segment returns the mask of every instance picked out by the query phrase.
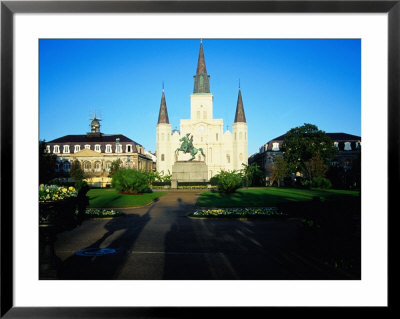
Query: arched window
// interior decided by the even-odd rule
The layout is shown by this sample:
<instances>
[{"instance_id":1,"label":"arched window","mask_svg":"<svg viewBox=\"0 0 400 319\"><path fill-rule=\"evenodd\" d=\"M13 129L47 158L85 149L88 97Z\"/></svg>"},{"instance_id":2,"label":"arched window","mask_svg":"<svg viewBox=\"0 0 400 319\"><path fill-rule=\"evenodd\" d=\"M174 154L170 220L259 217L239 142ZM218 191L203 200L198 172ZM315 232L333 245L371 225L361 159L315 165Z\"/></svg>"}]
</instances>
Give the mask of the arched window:
<instances>
[{"instance_id":1,"label":"arched window","mask_svg":"<svg viewBox=\"0 0 400 319\"><path fill-rule=\"evenodd\" d=\"M91 168L91 163L87 161L84 163L84 171L89 171Z\"/></svg>"},{"instance_id":2,"label":"arched window","mask_svg":"<svg viewBox=\"0 0 400 319\"><path fill-rule=\"evenodd\" d=\"M101 170L101 162L97 161L96 161L94 165L94 169L96 172L100 172Z\"/></svg>"},{"instance_id":3,"label":"arched window","mask_svg":"<svg viewBox=\"0 0 400 319\"><path fill-rule=\"evenodd\" d=\"M69 172L71 167L71 163L67 161L66 160L63 164L63 169L65 172Z\"/></svg>"}]
</instances>

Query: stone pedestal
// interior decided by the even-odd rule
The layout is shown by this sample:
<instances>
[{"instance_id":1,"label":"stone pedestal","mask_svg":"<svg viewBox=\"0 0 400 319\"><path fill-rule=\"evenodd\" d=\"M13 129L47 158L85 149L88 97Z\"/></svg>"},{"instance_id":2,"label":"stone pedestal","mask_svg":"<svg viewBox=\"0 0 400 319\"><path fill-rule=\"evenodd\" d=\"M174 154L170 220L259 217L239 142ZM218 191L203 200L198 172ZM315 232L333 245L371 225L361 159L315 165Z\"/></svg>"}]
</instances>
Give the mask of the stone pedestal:
<instances>
[{"instance_id":1,"label":"stone pedestal","mask_svg":"<svg viewBox=\"0 0 400 319\"><path fill-rule=\"evenodd\" d=\"M177 188L178 183L187 182L208 182L208 167L205 162L201 161L176 161L172 167L171 188Z\"/></svg>"}]
</instances>

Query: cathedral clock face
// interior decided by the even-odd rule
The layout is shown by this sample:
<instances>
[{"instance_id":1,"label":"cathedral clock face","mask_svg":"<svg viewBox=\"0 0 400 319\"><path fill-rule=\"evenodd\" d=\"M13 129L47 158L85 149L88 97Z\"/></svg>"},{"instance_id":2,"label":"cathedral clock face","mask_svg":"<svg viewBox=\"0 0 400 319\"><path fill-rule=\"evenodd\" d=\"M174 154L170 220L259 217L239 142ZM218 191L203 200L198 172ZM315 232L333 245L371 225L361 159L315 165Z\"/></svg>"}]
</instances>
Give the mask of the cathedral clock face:
<instances>
[{"instance_id":1,"label":"cathedral clock face","mask_svg":"<svg viewBox=\"0 0 400 319\"><path fill-rule=\"evenodd\" d=\"M200 133L204 133L205 129L206 128L202 125L200 126L199 126L198 130Z\"/></svg>"}]
</instances>

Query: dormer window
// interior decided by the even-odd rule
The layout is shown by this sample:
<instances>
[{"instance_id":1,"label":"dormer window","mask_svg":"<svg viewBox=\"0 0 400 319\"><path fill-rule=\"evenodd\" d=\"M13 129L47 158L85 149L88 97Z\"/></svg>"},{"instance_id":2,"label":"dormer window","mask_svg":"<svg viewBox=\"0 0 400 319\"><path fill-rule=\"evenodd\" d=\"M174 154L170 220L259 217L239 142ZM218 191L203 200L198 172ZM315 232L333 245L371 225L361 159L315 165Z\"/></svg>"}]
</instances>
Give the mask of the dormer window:
<instances>
[{"instance_id":1,"label":"dormer window","mask_svg":"<svg viewBox=\"0 0 400 319\"><path fill-rule=\"evenodd\" d=\"M51 152L50 147L50 145L47 145L46 148L46 153L50 153Z\"/></svg>"},{"instance_id":2,"label":"dormer window","mask_svg":"<svg viewBox=\"0 0 400 319\"><path fill-rule=\"evenodd\" d=\"M63 153L70 153L70 149L69 145L64 145L63 148Z\"/></svg>"},{"instance_id":3,"label":"dormer window","mask_svg":"<svg viewBox=\"0 0 400 319\"><path fill-rule=\"evenodd\" d=\"M85 145L85 149L89 149L90 151L90 145Z\"/></svg>"},{"instance_id":4,"label":"dormer window","mask_svg":"<svg viewBox=\"0 0 400 319\"><path fill-rule=\"evenodd\" d=\"M339 143L338 142L334 142L334 146L337 148L339 148Z\"/></svg>"},{"instance_id":5,"label":"dormer window","mask_svg":"<svg viewBox=\"0 0 400 319\"><path fill-rule=\"evenodd\" d=\"M277 142L275 143L273 143L272 150L275 151L279 151L279 143Z\"/></svg>"},{"instance_id":6,"label":"dormer window","mask_svg":"<svg viewBox=\"0 0 400 319\"><path fill-rule=\"evenodd\" d=\"M351 150L351 143L349 142L345 142L344 145L344 150L347 151Z\"/></svg>"},{"instance_id":7,"label":"dormer window","mask_svg":"<svg viewBox=\"0 0 400 319\"><path fill-rule=\"evenodd\" d=\"M112 153L112 145L111 144L107 144L106 147L106 151L104 152L108 153Z\"/></svg>"},{"instance_id":8,"label":"dormer window","mask_svg":"<svg viewBox=\"0 0 400 319\"><path fill-rule=\"evenodd\" d=\"M101 145L100 144L96 144L95 147L94 151L95 150L97 152L101 152Z\"/></svg>"},{"instance_id":9,"label":"dormer window","mask_svg":"<svg viewBox=\"0 0 400 319\"><path fill-rule=\"evenodd\" d=\"M126 147L126 151L127 153L131 153L132 151L132 145L131 144L127 144Z\"/></svg>"},{"instance_id":10,"label":"dormer window","mask_svg":"<svg viewBox=\"0 0 400 319\"><path fill-rule=\"evenodd\" d=\"M118 144L116 146L116 153L122 153L122 145Z\"/></svg>"},{"instance_id":11,"label":"dormer window","mask_svg":"<svg viewBox=\"0 0 400 319\"><path fill-rule=\"evenodd\" d=\"M58 145L54 145L53 152L54 153L60 153L60 146Z\"/></svg>"},{"instance_id":12,"label":"dormer window","mask_svg":"<svg viewBox=\"0 0 400 319\"><path fill-rule=\"evenodd\" d=\"M76 153L80 151L80 145L75 145L74 149L74 153Z\"/></svg>"}]
</instances>

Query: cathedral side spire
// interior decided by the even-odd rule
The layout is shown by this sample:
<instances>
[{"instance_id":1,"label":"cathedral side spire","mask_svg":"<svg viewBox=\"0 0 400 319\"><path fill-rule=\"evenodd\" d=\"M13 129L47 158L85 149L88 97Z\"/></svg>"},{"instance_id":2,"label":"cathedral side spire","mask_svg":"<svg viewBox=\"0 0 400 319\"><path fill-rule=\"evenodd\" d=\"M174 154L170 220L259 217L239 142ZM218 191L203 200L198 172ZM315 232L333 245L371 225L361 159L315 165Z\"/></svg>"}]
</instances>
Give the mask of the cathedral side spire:
<instances>
[{"instance_id":1,"label":"cathedral side spire","mask_svg":"<svg viewBox=\"0 0 400 319\"><path fill-rule=\"evenodd\" d=\"M194 77L194 88L193 93L210 93L209 77L207 73L204 54L202 40L201 40L198 60L196 74Z\"/></svg>"},{"instance_id":2,"label":"cathedral side spire","mask_svg":"<svg viewBox=\"0 0 400 319\"><path fill-rule=\"evenodd\" d=\"M167 109L165 97L164 89L163 87L161 101L160 107L158 120L158 124L163 123L169 124L169 121Z\"/></svg>"},{"instance_id":3,"label":"cathedral side spire","mask_svg":"<svg viewBox=\"0 0 400 319\"><path fill-rule=\"evenodd\" d=\"M241 122L242 122L246 123L246 119L244 110L242 98L240 86L239 89L237 104L235 115L234 123Z\"/></svg>"}]
</instances>

